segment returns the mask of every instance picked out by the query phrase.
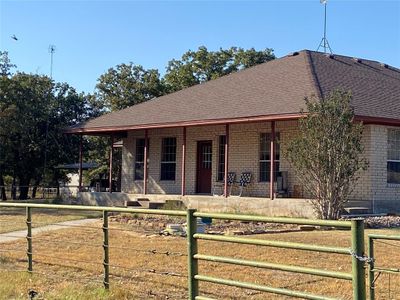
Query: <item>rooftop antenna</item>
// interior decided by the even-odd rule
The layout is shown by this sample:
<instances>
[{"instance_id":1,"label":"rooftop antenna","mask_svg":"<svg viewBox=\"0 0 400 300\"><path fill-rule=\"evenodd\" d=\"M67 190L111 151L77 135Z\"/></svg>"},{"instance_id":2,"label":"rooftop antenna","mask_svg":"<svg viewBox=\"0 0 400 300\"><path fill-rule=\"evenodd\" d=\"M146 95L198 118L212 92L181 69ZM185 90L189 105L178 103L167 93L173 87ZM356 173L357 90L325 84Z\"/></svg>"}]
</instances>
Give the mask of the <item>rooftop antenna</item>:
<instances>
[{"instance_id":1,"label":"rooftop antenna","mask_svg":"<svg viewBox=\"0 0 400 300\"><path fill-rule=\"evenodd\" d=\"M50 72L50 77L52 80L53 66L53 56L55 52L56 48L55 45L49 45L48 51L49 51L51 57Z\"/></svg>"},{"instance_id":2,"label":"rooftop antenna","mask_svg":"<svg viewBox=\"0 0 400 300\"><path fill-rule=\"evenodd\" d=\"M327 49L332 55L332 50L326 37L327 18L327 0L320 0L320 3L324 5L324 35L317 49L317 51L321 48L325 49L324 50L324 53L327 53Z\"/></svg>"}]
</instances>

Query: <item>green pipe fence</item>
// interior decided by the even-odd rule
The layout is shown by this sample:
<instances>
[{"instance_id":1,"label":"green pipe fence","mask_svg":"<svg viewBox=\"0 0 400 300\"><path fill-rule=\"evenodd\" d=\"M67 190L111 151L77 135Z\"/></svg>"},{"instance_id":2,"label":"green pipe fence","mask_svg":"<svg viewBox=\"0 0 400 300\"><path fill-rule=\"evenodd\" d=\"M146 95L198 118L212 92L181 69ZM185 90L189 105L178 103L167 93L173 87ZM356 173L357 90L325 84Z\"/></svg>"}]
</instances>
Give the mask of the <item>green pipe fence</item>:
<instances>
[{"instance_id":1,"label":"green pipe fence","mask_svg":"<svg viewBox=\"0 0 400 300\"><path fill-rule=\"evenodd\" d=\"M104 267L104 280L103 282L105 289L109 289L109 247L108 228L109 230L108 223L108 213L107 211L103 211L103 228L102 226L103 232L103 239L104 259L103 265Z\"/></svg>"},{"instance_id":2,"label":"green pipe fence","mask_svg":"<svg viewBox=\"0 0 400 300\"><path fill-rule=\"evenodd\" d=\"M376 279L375 277L375 273L379 273L400 274L400 269L376 267L375 265L374 252L374 240L385 240L400 241L400 235L390 235L372 234L368 234L368 257L370 258L368 270L369 290L370 300L375 300L375 283Z\"/></svg>"},{"instance_id":3,"label":"green pipe fence","mask_svg":"<svg viewBox=\"0 0 400 300\"><path fill-rule=\"evenodd\" d=\"M26 235L27 243L27 250L28 268L28 272L32 272L33 270L33 261L32 236L32 211L31 207L26 207L26 215L27 233L27 237Z\"/></svg>"},{"instance_id":4,"label":"green pipe fence","mask_svg":"<svg viewBox=\"0 0 400 300\"><path fill-rule=\"evenodd\" d=\"M347 221L315 220L295 218L279 218L263 216L211 213L198 212L193 209L182 211L150 209L141 209L113 207L67 205L55 205L24 203L0 203L0 207L17 207L26 209L27 243L28 271L33 273L32 223L32 209L57 209L85 211L95 211L103 213L103 270L103 286L108 290L110 283L110 266L109 249L114 247L109 245L109 226L108 221L109 213L114 212L173 216L186 217L187 225L188 287L188 296L189 300L200 299L212 299L200 294L199 282L209 282L224 285L244 288L281 295L307 299L333 299L326 296L316 295L284 288L279 288L263 285L208 276L200 273L198 264L199 260L249 267L283 271L352 281L353 300L366 300L365 272L364 267L367 259L364 255L364 224L362 219ZM210 218L224 220L251 221L256 222L292 224L322 226L334 227L341 229L351 229L351 248L326 246L310 244L246 238L197 233L197 218ZM218 242L250 245L326 253L351 256L352 260L352 273L331 271L306 267L271 263L251 260L209 255L198 253L198 240L206 240ZM370 250L373 250L373 244L369 242ZM375 271L372 263L371 274ZM373 251L368 254L372 257ZM370 237L370 241L375 237Z\"/></svg>"},{"instance_id":5,"label":"green pipe fence","mask_svg":"<svg viewBox=\"0 0 400 300\"><path fill-rule=\"evenodd\" d=\"M194 235L195 238L205 240L227 242L254 245L270 247L289 249L293 249L309 251L316 251L326 253L342 254L349 255L349 248L332 247L322 246L307 244L291 242L287 242L268 240L263 240L248 238L244 238L229 236L224 236L205 234L198 234L200 233Z\"/></svg>"},{"instance_id":6,"label":"green pipe fence","mask_svg":"<svg viewBox=\"0 0 400 300\"><path fill-rule=\"evenodd\" d=\"M283 271L295 273L306 274L333 278L347 280L352 280L353 276L348 273L329 271L303 267L293 266L289 265L277 264L261 262L253 261L249 260L237 259L225 257L197 254L193 257L198 260L202 260L207 261L224 263L236 265L252 267Z\"/></svg>"},{"instance_id":7,"label":"green pipe fence","mask_svg":"<svg viewBox=\"0 0 400 300\"><path fill-rule=\"evenodd\" d=\"M335 298L331 298L323 296L312 295L307 293L295 291L290 290L281 288L277 288L261 285L250 283L238 281L223 279L212 277L200 275L195 275L196 279L207 282L215 283L218 284L244 288L260 291L271 293L299 298L317 300L336 300Z\"/></svg>"},{"instance_id":8,"label":"green pipe fence","mask_svg":"<svg viewBox=\"0 0 400 300\"><path fill-rule=\"evenodd\" d=\"M236 237L220 236L195 233L193 237L200 240L208 240L224 242L272 247L339 254L352 256L352 273L347 273L328 271L302 267L298 266L290 266L279 264L273 264L256 261L229 258L225 257L211 256L196 253L193 258L199 260L205 260L223 263L253 267L271 269L292 272L347 280L351 280L353 285L353 299L358 300L366 300L364 261L364 223L362 219L358 219L350 221L337 221L315 220L292 218L279 218L260 216L226 214L195 212L193 217L207 217L216 219L246 221L253 221L271 223L296 224L307 225L326 226L340 228L350 228L352 233L351 238L351 249L338 247L331 247L279 241L263 240ZM282 295L306 299L332 299L325 296L314 295L293 290L276 288L268 286L263 286L250 283L211 277L199 274L194 277L199 281L205 281L219 284L247 288ZM197 291L195 296L199 295L199 291ZM196 297L189 299L199 299Z\"/></svg>"},{"instance_id":9,"label":"green pipe fence","mask_svg":"<svg viewBox=\"0 0 400 300\"><path fill-rule=\"evenodd\" d=\"M194 299L198 296L199 292L199 286L198 281L195 277L198 273L198 261L195 257L196 253L198 252L197 241L194 236L197 231L197 219L198 218L194 217L195 210L190 208L187 212L187 233L188 255L188 289L189 299Z\"/></svg>"}]
</instances>

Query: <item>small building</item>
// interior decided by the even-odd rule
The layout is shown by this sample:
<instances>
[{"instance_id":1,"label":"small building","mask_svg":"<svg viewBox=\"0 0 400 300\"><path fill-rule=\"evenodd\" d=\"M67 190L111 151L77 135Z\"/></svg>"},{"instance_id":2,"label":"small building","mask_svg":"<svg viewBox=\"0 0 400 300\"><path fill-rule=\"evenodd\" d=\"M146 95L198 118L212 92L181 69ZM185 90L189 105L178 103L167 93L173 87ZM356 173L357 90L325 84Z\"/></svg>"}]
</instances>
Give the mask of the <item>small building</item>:
<instances>
[{"instance_id":1,"label":"small building","mask_svg":"<svg viewBox=\"0 0 400 300\"><path fill-rule=\"evenodd\" d=\"M82 174L84 170L87 170L99 167L96 163L82 163L83 164L78 163L59 165L54 168L56 169L68 171L66 175L66 180L59 181L59 185L61 189L60 194L65 197L76 197L79 190L79 185L81 184L81 191L82 189L82 185L80 179L80 174Z\"/></svg>"},{"instance_id":2,"label":"small building","mask_svg":"<svg viewBox=\"0 0 400 300\"><path fill-rule=\"evenodd\" d=\"M353 97L352 102L357 120L364 123L363 141L365 145L365 154L369 162L369 169L363 173L351 198L351 205L367 207L374 212L400 212L400 69L374 61L304 50L244 70L118 111L107 114L69 128L66 132L84 135L107 135L123 138L123 148L121 192L130 197L145 196L150 199L181 199L196 207L211 209L216 202L228 206L228 210L241 205L238 210L245 211L247 207L273 214L294 214L307 215L307 196L290 165L281 154L280 141L285 142L297 134L301 108L304 108L304 98L313 95L322 98L335 89L351 90ZM241 180L247 179L248 183L239 197Z\"/></svg>"}]
</instances>

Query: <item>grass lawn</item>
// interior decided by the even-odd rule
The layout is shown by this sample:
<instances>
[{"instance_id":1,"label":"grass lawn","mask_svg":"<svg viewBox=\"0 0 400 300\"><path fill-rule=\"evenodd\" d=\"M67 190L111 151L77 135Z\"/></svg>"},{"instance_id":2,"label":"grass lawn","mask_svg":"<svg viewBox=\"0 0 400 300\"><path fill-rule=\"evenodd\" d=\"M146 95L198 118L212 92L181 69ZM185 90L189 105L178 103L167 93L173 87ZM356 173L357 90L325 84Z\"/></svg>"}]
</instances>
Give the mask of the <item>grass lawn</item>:
<instances>
[{"instance_id":1,"label":"grass lawn","mask_svg":"<svg viewBox=\"0 0 400 300\"><path fill-rule=\"evenodd\" d=\"M33 221L33 227L45 226L46 225L66 221L80 219L91 217L98 217L101 215L98 213L92 213L76 211L57 210L51 209L33 209L32 219ZM25 209L18 208L0 207L0 233L4 233L12 231L23 230L27 228L26 221L26 216Z\"/></svg>"},{"instance_id":2,"label":"grass lawn","mask_svg":"<svg viewBox=\"0 0 400 300\"><path fill-rule=\"evenodd\" d=\"M34 237L33 244L35 274L30 275L25 272L26 266L26 240L1 244L0 253L0 299L26 299L28 290L32 289L38 292L41 299L187 299L187 257L178 255L186 252L186 238L168 237L155 235L147 236L129 229L128 225L123 226L124 231L110 230L110 259L111 269L110 288L108 292L102 289L102 238L101 221L86 228L66 229L43 233ZM199 262L199 274L263 284L345 299L351 299L351 282L307 275L206 262ZM205 241L199 241L199 253L311 267L344 272L351 272L351 255L339 255L310 252ZM350 231L329 231L295 232L274 234L254 235L250 238L256 238L349 247L350 243ZM282 296L200 282L201 295L219 299L292 299ZM392 242L388 244L376 243L376 266L400 268L400 243ZM377 281L377 299L400 299L400 274L390 276L390 290L388 275L381 275ZM400 234L400 230L367 230L366 233ZM175 252L170 255L154 254L145 251L151 250ZM165 271L179 276L161 275ZM14 249L7 253L6 249ZM148 272L153 269L157 272Z\"/></svg>"}]
</instances>

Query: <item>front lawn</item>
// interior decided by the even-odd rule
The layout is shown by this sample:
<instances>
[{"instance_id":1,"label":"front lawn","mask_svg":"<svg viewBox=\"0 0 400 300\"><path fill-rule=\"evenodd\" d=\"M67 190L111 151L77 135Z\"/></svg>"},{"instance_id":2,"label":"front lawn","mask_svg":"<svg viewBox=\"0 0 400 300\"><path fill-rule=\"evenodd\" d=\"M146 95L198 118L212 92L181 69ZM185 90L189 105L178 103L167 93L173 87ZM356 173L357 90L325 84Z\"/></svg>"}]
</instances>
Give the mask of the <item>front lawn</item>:
<instances>
[{"instance_id":1,"label":"front lawn","mask_svg":"<svg viewBox=\"0 0 400 300\"><path fill-rule=\"evenodd\" d=\"M34 274L31 276L25 273L26 265L26 241L22 240L1 245L2 251L14 249L9 252L0 252L0 294L3 299L26 299L28 290L33 289L46 299L187 299L187 273L186 239L181 237L162 236L133 231L130 227L111 224L114 229L123 229L124 231L110 230L110 291L106 292L102 289L103 257L101 221L84 228L67 229L43 233L34 237L33 242ZM245 267L209 262L199 262L199 274L269 285L275 287L286 288L344 299L351 299L351 282L314 276ZM203 241L199 241L199 253L310 267L343 272L351 272L351 255L339 255L284 249ZM331 231L294 232L256 235L248 237L346 247L350 247L350 231L331 230ZM200 287L201 294L210 298L225 299L292 299L287 297L201 282ZM399 243L376 243L376 265L395 268L399 268L400 256ZM393 299L398 299L396 295L400 295L400 276L392 275L390 279L390 290L388 285L389 279L387 275L382 275L377 281L377 299L389 299L389 290ZM400 230L366 230L366 233L400 234Z\"/></svg>"}]
</instances>

